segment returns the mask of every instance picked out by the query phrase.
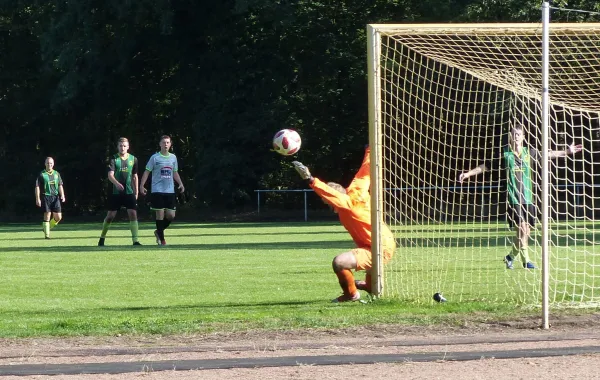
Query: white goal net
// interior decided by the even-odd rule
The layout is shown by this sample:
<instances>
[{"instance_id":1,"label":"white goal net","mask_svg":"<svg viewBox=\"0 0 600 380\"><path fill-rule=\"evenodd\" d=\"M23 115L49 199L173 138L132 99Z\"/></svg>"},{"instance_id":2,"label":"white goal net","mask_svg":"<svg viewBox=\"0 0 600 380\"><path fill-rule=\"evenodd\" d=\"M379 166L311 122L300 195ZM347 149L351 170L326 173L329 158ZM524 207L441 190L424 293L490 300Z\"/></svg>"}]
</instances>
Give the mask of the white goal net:
<instances>
[{"instance_id":1,"label":"white goal net","mask_svg":"<svg viewBox=\"0 0 600 380\"><path fill-rule=\"evenodd\" d=\"M542 148L542 24L448 24L444 25L370 25L369 29L371 142L378 145L377 187L383 219L395 233L398 248L394 257L383 269L383 295L418 302L433 302L432 295L440 291L449 301L500 302L539 305L542 285L541 220L541 159L533 159ZM549 219L549 301L555 305L590 305L600 301L600 249L597 245L600 222L600 210L598 201L600 133L600 24L552 24L550 31L550 69L549 150L566 151L571 143L583 145L583 151L574 155L553 158L549 165ZM507 172L501 156L509 141L509 132L516 126L522 126L530 154L535 223L526 249L530 260L538 269L524 269L520 258L514 258L514 269L508 269L503 261L511 251L518 231L507 220ZM459 175L484 163L489 170L460 182Z\"/></svg>"}]
</instances>

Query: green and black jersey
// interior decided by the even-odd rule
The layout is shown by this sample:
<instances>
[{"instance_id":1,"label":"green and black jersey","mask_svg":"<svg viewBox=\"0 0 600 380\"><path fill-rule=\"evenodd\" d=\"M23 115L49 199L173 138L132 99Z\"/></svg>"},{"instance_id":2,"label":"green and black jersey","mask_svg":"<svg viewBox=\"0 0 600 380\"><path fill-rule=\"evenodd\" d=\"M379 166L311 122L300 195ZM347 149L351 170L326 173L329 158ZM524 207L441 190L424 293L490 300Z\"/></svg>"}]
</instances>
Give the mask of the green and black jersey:
<instances>
[{"instance_id":1,"label":"green and black jersey","mask_svg":"<svg viewBox=\"0 0 600 380\"><path fill-rule=\"evenodd\" d=\"M133 194L134 192L132 184L133 175L138 173L138 161L136 157L130 154L128 154L125 158L121 158L118 153L111 158L109 165L108 170L114 172L115 179L124 186L123 194ZM121 193L118 188L112 184L112 194L117 194Z\"/></svg>"},{"instance_id":2,"label":"green and black jersey","mask_svg":"<svg viewBox=\"0 0 600 380\"><path fill-rule=\"evenodd\" d=\"M506 175L508 196L507 199L510 204L534 204L533 183L533 167L534 163L539 161L540 155L538 150L529 148L524 146L519 156L509 145L503 147L500 159L494 160L490 166L492 168L497 167L500 162L506 171Z\"/></svg>"},{"instance_id":3,"label":"green and black jersey","mask_svg":"<svg viewBox=\"0 0 600 380\"><path fill-rule=\"evenodd\" d=\"M63 185L62 179L59 173L55 170L49 171L43 170L36 179L36 187L40 187L40 194L48 196L55 196L59 195L59 186Z\"/></svg>"}]
</instances>

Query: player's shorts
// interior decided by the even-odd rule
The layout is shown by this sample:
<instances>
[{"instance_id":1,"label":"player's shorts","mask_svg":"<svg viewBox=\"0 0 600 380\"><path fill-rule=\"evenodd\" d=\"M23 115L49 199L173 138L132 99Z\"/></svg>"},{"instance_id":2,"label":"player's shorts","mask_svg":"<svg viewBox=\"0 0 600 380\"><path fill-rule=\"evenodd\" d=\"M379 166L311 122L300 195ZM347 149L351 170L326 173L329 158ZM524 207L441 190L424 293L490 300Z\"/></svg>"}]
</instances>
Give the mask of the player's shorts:
<instances>
[{"instance_id":1,"label":"player's shorts","mask_svg":"<svg viewBox=\"0 0 600 380\"><path fill-rule=\"evenodd\" d=\"M535 226L536 218L535 206L532 204L509 204L507 211L507 216L509 224L514 227L518 227L521 223L526 222L531 226Z\"/></svg>"},{"instance_id":2,"label":"player's shorts","mask_svg":"<svg viewBox=\"0 0 600 380\"><path fill-rule=\"evenodd\" d=\"M151 193L151 210L162 210L166 209L176 211L176 197L175 193Z\"/></svg>"},{"instance_id":3,"label":"player's shorts","mask_svg":"<svg viewBox=\"0 0 600 380\"><path fill-rule=\"evenodd\" d=\"M61 204L60 199L58 195L43 195L40 200L41 200L41 207L44 212L51 212L60 213L61 211Z\"/></svg>"},{"instance_id":4,"label":"player's shorts","mask_svg":"<svg viewBox=\"0 0 600 380\"><path fill-rule=\"evenodd\" d=\"M120 194L111 194L108 199L108 211L118 211L121 207L125 207L128 210L137 210L137 201L134 194L118 193Z\"/></svg>"},{"instance_id":5,"label":"player's shorts","mask_svg":"<svg viewBox=\"0 0 600 380\"><path fill-rule=\"evenodd\" d=\"M364 270L368 270L372 268L372 254L370 249L366 248L355 248L350 251L356 256L357 264L356 271ZM396 249L396 243L394 237L386 238L382 243L383 251L383 260L384 264L390 261L394 254Z\"/></svg>"}]
</instances>

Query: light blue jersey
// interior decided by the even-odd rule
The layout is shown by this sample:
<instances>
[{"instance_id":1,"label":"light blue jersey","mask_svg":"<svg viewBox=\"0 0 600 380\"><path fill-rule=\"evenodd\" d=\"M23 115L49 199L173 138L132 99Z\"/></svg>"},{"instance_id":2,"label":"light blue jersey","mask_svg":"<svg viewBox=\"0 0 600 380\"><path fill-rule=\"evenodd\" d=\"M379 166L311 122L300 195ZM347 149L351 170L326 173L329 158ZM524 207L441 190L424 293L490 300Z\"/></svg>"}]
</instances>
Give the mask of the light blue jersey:
<instances>
[{"instance_id":1,"label":"light blue jersey","mask_svg":"<svg viewBox=\"0 0 600 380\"><path fill-rule=\"evenodd\" d=\"M151 193L175 193L173 174L178 171L178 163L175 154L170 153L167 155L162 155L159 151L150 157L145 169L151 172L152 176Z\"/></svg>"}]
</instances>

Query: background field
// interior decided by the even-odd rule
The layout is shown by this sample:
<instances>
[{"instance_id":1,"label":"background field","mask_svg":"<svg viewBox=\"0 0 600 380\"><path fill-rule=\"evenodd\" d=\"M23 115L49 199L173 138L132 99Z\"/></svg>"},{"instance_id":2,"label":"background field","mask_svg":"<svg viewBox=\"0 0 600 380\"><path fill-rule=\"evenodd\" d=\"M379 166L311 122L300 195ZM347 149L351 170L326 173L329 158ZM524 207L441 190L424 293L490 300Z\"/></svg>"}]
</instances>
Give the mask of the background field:
<instances>
[{"instance_id":1,"label":"background field","mask_svg":"<svg viewBox=\"0 0 600 380\"><path fill-rule=\"evenodd\" d=\"M0 336L102 335L155 333L166 334L245 331L253 329L286 330L304 328L334 328L382 324L426 324L439 323L462 324L465 319L500 320L538 314L540 310L515 308L513 303L498 303L475 299L436 304L432 301L433 287L420 299L409 302L394 298L372 302L335 305L328 301L341 293L331 268L331 259L337 254L354 246L347 233L338 223L232 224L185 224L176 222L166 232L168 247L155 246L152 223L142 223L140 228L142 247L132 247L127 223L116 223L109 232L105 247L96 247L101 224L62 224L55 228L51 240L44 240L39 224L0 226ZM464 276L461 271L449 268L447 276ZM495 261L489 265L502 274L501 263Z\"/></svg>"}]
</instances>

